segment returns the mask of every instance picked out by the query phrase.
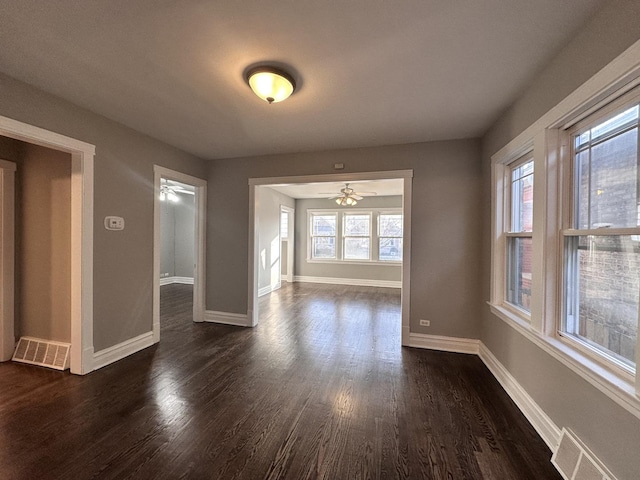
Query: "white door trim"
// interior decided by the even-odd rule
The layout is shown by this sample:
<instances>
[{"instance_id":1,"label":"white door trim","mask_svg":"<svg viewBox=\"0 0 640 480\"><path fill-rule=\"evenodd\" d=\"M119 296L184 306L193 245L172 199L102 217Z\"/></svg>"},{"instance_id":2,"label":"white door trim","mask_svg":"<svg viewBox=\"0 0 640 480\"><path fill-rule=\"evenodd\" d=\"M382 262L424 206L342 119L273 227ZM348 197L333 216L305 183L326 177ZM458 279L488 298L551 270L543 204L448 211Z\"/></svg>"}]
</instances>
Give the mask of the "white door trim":
<instances>
[{"instance_id":1,"label":"white door trim","mask_svg":"<svg viewBox=\"0 0 640 480\"><path fill-rule=\"evenodd\" d=\"M153 259L153 339L155 344L160 341L160 265L161 243L161 214L160 189L161 179L172 180L194 186L195 190L195 215L194 254L194 281L193 318L195 322L204 322L205 300L205 257L206 225L206 194L207 184L205 180L160 166L154 164L154 236Z\"/></svg>"},{"instance_id":2,"label":"white door trim","mask_svg":"<svg viewBox=\"0 0 640 480\"><path fill-rule=\"evenodd\" d=\"M281 211L286 211L288 214L288 222L287 229L288 233L287 244L287 249L286 253L287 257L287 266L285 278L288 283L292 283L294 275L293 269L294 263L295 227L295 209L281 204Z\"/></svg>"},{"instance_id":3,"label":"white door trim","mask_svg":"<svg viewBox=\"0 0 640 480\"><path fill-rule=\"evenodd\" d=\"M409 345L410 321L410 276L411 254L411 207L413 170L396 170L394 171L383 171L295 176L281 177L249 178L249 212L248 291L248 302L247 315L250 326L256 326L258 322L258 277L259 253L257 248L258 242L258 233L256 213L256 188L260 186L278 184L312 183L327 182L341 182L388 179L403 179L403 212L404 218L401 307L402 311L402 345Z\"/></svg>"},{"instance_id":4,"label":"white door trim","mask_svg":"<svg viewBox=\"0 0 640 480\"><path fill-rule=\"evenodd\" d=\"M71 348L70 369L73 374L85 374L93 371L93 212L94 193L93 195L95 146L75 139L5 117L0 116L0 135L60 151L70 153L72 158L71 185Z\"/></svg>"}]
</instances>

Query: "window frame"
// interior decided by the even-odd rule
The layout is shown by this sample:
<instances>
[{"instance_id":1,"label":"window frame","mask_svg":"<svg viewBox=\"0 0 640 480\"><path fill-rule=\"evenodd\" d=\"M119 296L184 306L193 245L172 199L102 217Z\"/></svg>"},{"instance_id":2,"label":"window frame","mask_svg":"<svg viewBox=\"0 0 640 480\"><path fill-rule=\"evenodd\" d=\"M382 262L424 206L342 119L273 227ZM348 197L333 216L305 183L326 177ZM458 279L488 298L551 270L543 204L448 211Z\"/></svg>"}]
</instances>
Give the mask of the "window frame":
<instances>
[{"instance_id":1,"label":"window frame","mask_svg":"<svg viewBox=\"0 0 640 480\"><path fill-rule=\"evenodd\" d=\"M318 262L323 261L334 261L339 258L338 246L339 244L338 239L340 235L339 231L340 227L338 213L334 211L316 211L312 212L310 211L308 215L308 250L307 255L308 259ZM335 231L334 235L313 235L313 220L314 216L335 216ZM323 238L334 238L334 257L322 257L314 258L314 240L316 237Z\"/></svg>"},{"instance_id":2,"label":"window frame","mask_svg":"<svg viewBox=\"0 0 640 480\"><path fill-rule=\"evenodd\" d=\"M307 235L307 250L306 263L313 263L363 265L394 266L402 266L402 260L393 261L389 260L379 260L379 245L378 222L380 213L394 214L398 214L402 215L403 227L403 241L404 239L404 213L402 207L379 208L375 207L369 208L352 208L346 207L342 210L338 209L308 209L307 212L308 219L306 237ZM369 236L370 254L369 259L344 259L344 217L350 215L369 215ZM312 220L312 215L324 215L327 214L337 215L336 245L336 258L312 258L313 251Z\"/></svg>"},{"instance_id":3,"label":"window frame","mask_svg":"<svg viewBox=\"0 0 640 480\"><path fill-rule=\"evenodd\" d=\"M398 259L390 260L384 260L380 258L380 243L381 239L401 239L403 244L402 251L404 248L404 217L401 210L386 209L384 210L379 210L376 215L376 239L377 261L382 263L397 264L401 264L404 253L403 251ZM395 236L381 235L380 233L381 217L384 215L400 215L401 221L402 234L399 236Z\"/></svg>"},{"instance_id":4,"label":"window frame","mask_svg":"<svg viewBox=\"0 0 640 480\"><path fill-rule=\"evenodd\" d=\"M491 275L489 309L493 314L536 346L564 365L636 417L640 419L640 373L634 376L616 369L606 362L562 337L557 331L562 316L562 300L564 253L561 236L566 220L566 210L570 201L565 183L567 179L567 151L570 147L565 131L598 111L604 113L610 104L640 85L640 43L631 47L548 111L491 156ZM532 149L534 154L534 215L531 322L527 323L519 316L500 302L502 283L504 238L502 233L505 210L503 188L504 165ZM640 356L640 335L636 350L636 357Z\"/></svg>"},{"instance_id":5,"label":"window frame","mask_svg":"<svg viewBox=\"0 0 640 480\"><path fill-rule=\"evenodd\" d=\"M372 250L372 242L373 234L372 230L373 222L373 215L371 211L363 211L352 210L346 211L342 214L342 233L341 237L342 251L342 259L346 261L370 261L373 259ZM366 238L369 244L368 249L368 256L365 258L346 258L346 247L347 239L351 238L355 238L359 239ZM353 217L358 216L363 217L367 217L368 222L368 235L346 235L347 227L347 220L349 216Z\"/></svg>"},{"instance_id":6,"label":"window frame","mask_svg":"<svg viewBox=\"0 0 640 480\"><path fill-rule=\"evenodd\" d=\"M640 235L640 226L633 227L613 228L579 228L576 193L575 135L589 126L595 126L634 104L640 104L640 86L617 97L604 106L585 116L578 121L564 127L561 132L561 136L563 148L561 162L562 160L563 179L561 187L563 202L559 235L561 270L557 287L560 302L558 315L555 326L558 340L569 347L576 350L596 363L626 381L633 383L637 377L640 355L640 334L637 343L635 368L601 349L564 331L567 313L566 307L569 300L565 298L568 289L570 256L567 239L583 236L609 236ZM640 137L637 144L640 151ZM640 121L637 129L640 133Z\"/></svg>"},{"instance_id":7,"label":"window frame","mask_svg":"<svg viewBox=\"0 0 640 480\"><path fill-rule=\"evenodd\" d=\"M518 158L506 164L504 171L505 177L504 183L505 191L504 193L506 206L504 231L505 241L504 262L505 266L504 273L504 296L503 301L508 308L515 310L526 322L530 322L531 314L530 309L510 301L510 278L513 273L511 264L512 260L512 254L511 249L514 247L516 239L533 239L533 224L530 231L521 229L516 231L513 224L514 210L513 185L513 174L514 170L526 164L531 163L533 168L532 177L534 180L534 190L535 188L535 167L533 153L533 149ZM531 281L533 283L533 273Z\"/></svg>"}]
</instances>

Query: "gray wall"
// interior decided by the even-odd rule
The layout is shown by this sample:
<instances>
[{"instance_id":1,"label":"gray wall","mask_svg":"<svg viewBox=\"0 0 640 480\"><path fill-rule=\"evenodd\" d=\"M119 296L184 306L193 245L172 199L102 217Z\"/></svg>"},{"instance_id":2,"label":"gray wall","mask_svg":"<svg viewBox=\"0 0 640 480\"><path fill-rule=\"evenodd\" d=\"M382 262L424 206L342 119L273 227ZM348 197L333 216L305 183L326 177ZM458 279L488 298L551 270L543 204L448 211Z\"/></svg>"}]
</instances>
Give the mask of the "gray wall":
<instances>
[{"instance_id":1,"label":"gray wall","mask_svg":"<svg viewBox=\"0 0 640 480\"><path fill-rule=\"evenodd\" d=\"M159 165L201 178L206 178L206 162L98 115L4 75L0 75L0 115L11 118L96 145L94 195L94 349L98 351L152 330L153 240L153 164ZM124 216L126 227L124 231L106 231L103 224L106 215Z\"/></svg>"},{"instance_id":2,"label":"gray wall","mask_svg":"<svg viewBox=\"0 0 640 480\"><path fill-rule=\"evenodd\" d=\"M281 271L280 257L281 253L280 230L280 217L281 205L293 208L295 207L295 199L267 187L257 187L256 192L256 216L258 223L257 227L259 237L258 241L260 257L258 272L258 289L270 286L275 289L277 282L276 278ZM272 276L272 268L275 269ZM245 257L249 254L246 252Z\"/></svg>"},{"instance_id":3,"label":"gray wall","mask_svg":"<svg viewBox=\"0 0 640 480\"><path fill-rule=\"evenodd\" d=\"M347 208L354 210L372 208L402 208L402 196L386 196L384 197L367 197L353 207L338 207L334 200L322 199L300 199L296 201L295 244L295 275L305 276L339 278L372 280L401 281L401 265L367 265L349 264L311 263L307 262L308 236L307 226L308 222L307 213L308 209L330 209L335 210Z\"/></svg>"},{"instance_id":4,"label":"gray wall","mask_svg":"<svg viewBox=\"0 0 640 480\"><path fill-rule=\"evenodd\" d=\"M243 314L247 312L248 260L248 178L334 173L333 163L345 163L345 172L362 172L407 169L414 169L413 186L410 329L415 332L471 338L479 338L478 318L481 240L481 177L480 144L478 140L456 140L405 145L220 160L211 161L208 178L208 201L209 221L207 233L207 309ZM431 319L431 328L419 326L419 318Z\"/></svg>"},{"instance_id":5,"label":"gray wall","mask_svg":"<svg viewBox=\"0 0 640 480\"><path fill-rule=\"evenodd\" d=\"M480 303L483 318L481 339L558 426L571 428L609 467L619 479L636 479L640 470L640 458L637 452L640 445L640 421L570 370L524 338L505 323L491 314L486 304ZM593 19L557 56L536 78L513 106L507 110L483 138L483 251L482 300L489 300L490 268L490 156L525 129L619 54L640 38L640 1L611 1Z\"/></svg>"},{"instance_id":6,"label":"gray wall","mask_svg":"<svg viewBox=\"0 0 640 480\"><path fill-rule=\"evenodd\" d=\"M175 276L193 278L194 266L195 196L178 192L179 202L165 201L161 203L161 275L168 273L170 277Z\"/></svg>"}]
</instances>

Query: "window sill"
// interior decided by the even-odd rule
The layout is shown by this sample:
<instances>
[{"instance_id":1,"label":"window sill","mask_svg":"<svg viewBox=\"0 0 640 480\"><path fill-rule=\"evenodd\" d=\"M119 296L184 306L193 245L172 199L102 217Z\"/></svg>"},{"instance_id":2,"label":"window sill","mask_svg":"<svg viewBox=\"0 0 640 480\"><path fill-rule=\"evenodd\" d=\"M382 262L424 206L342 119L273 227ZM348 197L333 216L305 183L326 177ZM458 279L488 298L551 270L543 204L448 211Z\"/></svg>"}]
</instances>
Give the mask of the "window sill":
<instances>
[{"instance_id":1,"label":"window sill","mask_svg":"<svg viewBox=\"0 0 640 480\"><path fill-rule=\"evenodd\" d=\"M353 265L359 265L382 266L395 266L397 267L402 266L402 261L378 261L370 260L372 261L362 260L351 260L311 259L306 259L306 263L319 264L331 264L338 265L342 264Z\"/></svg>"},{"instance_id":2,"label":"window sill","mask_svg":"<svg viewBox=\"0 0 640 480\"><path fill-rule=\"evenodd\" d=\"M591 384L618 404L640 419L640 397L636 391L634 383L610 370L581 352L555 337L546 336L532 329L528 323L503 306L488 302L491 312L536 345L552 356Z\"/></svg>"}]
</instances>

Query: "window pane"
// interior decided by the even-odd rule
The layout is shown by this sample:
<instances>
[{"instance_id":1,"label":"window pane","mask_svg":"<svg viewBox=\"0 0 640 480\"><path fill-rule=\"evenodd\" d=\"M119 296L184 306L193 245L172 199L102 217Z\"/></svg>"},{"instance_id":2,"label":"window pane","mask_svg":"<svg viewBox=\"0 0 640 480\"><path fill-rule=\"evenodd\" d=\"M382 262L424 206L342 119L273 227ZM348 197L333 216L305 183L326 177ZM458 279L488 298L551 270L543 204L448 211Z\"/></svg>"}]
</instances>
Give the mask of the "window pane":
<instances>
[{"instance_id":1,"label":"window pane","mask_svg":"<svg viewBox=\"0 0 640 480\"><path fill-rule=\"evenodd\" d=\"M384 261L402 261L402 250L403 238L379 238L379 260Z\"/></svg>"},{"instance_id":2,"label":"window pane","mask_svg":"<svg viewBox=\"0 0 640 480\"><path fill-rule=\"evenodd\" d=\"M637 338L640 279L640 244L636 236L626 235L624 236L591 236L571 237L567 239L567 248L569 260L567 292L567 300L564 331L630 365L634 364Z\"/></svg>"},{"instance_id":3,"label":"window pane","mask_svg":"<svg viewBox=\"0 0 640 480\"><path fill-rule=\"evenodd\" d=\"M576 228L622 228L638 226L638 171L637 167L638 131L637 126L626 131L618 131L623 126L629 127L630 114L634 114L637 120L637 106L598 125L591 129L591 142L581 151L575 154L576 188ZM586 133L575 137L577 145Z\"/></svg>"},{"instance_id":4,"label":"window pane","mask_svg":"<svg viewBox=\"0 0 640 480\"><path fill-rule=\"evenodd\" d=\"M344 215L344 236L369 236L370 220L370 215Z\"/></svg>"},{"instance_id":5,"label":"window pane","mask_svg":"<svg viewBox=\"0 0 640 480\"><path fill-rule=\"evenodd\" d=\"M336 236L336 215L312 215L312 236Z\"/></svg>"},{"instance_id":6,"label":"window pane","mask_svg":"<svg viewBox=\"0 0 640 480\"><path fill-rule=\"evenodd\" d=\"M336 258L335 237L313 237L312 248L312 258Z\"/></svg>"},{"instance_id":7,"label":"window pane","mask_svg":"<svg viewBox=\"0 0 640 480\"><path fill-rule=\"evenodd\" d=\"M507 283L507 301L527 311L530 311L532 268L532 238L526 238L508 237L508 260Z\"/></svg>"},{"instance_id":8,"label":"window pane","mask_svg":"<svg viewBox=\"0 0 640 480\"><path fill-rule=\"evenodd\" d=\"M379 236L384 237L401 237L403 233L403 218L402 214L381 214L379 217Z\"/></svg>"},{"instance_id":9,"label":"window pane","mask_svg":"<svg viewBox=\"0 0 640 480\"><path fill-rule=\"evenodd\" d=\"M288 212L282 210L281 215L280 227L280 232L281 238L285 239L288 238Z\"/></svg>"},{"instance_id":10,"label":"window pane","mask_svg":"<svg viewBox=\"0 0 640 480\"><path fill-rule=\"evenodd\" d=\"M350 237L344 239L344 259L370 259L370 239L367 237Z\"/></svg>"},{"instance_id":11,"label":"window pane","mask_svg":"<svg viewBox=\"0 0 640 480\"><path fill-rule=\"evenodd\" d=\"M511 195L512 206L511 231L516 232L531 232L533 219L533 161L529 161L512 170L512 197Z\"/></svg>"}]
</instances>

